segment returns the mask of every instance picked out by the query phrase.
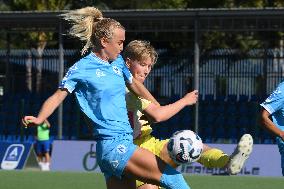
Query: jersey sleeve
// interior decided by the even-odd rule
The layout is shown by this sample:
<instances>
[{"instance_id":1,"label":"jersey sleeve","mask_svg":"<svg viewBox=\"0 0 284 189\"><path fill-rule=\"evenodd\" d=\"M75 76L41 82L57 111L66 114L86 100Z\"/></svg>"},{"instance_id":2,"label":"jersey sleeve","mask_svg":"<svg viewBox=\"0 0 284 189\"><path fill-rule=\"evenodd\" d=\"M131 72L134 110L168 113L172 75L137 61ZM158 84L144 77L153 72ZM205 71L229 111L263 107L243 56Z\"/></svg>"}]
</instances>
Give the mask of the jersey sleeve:
<instances>
[{"instance_id":1,"label":"jersey sleeve","mask_svg":"<svg viewBox=\"0 0 284 189\"><path fill-rule=\"evenodd\" d=\"M280 84L263 103L259 104L264 108L271 114L272 114L277 111L283 108L284 106L284 83L282 84Z\"/></svg>"},{"instance_id":2,"label":"jersey sleeve","mask_svg":"<svg viewBox=\"0 0 284 189\"><path fill-rule=\"evenodd\" d=\"M64 89L63 88L67 89L69 93L72 93L81 77L82 74L80 72L79 65L80 67L79 62L77 62L71 67L69 69L60 83L58 88Z\"/></svg>"},{"instance_id":3,"label":"jersey sleeve","mask_svg":"<svg viewBox=\"0 0 284 189\"><path fill-rule=\"evenodd\" d=\"M122 69L124 78L127 83L131 84L132 82L133 77L130 71L124 62L123 61L123 65Z\"/></svg>"},{"instance_id":4,"label":"jersey sleeve","mask_svg":"<svg viewBox=\"0 0 284 189\"><path fill-rule=\"evenodd\" d=\"M115 64L116 65L121 69L123 77L124 77L125 82L129 83L130 85L132 82L133 77L130 71L126 65L124 60L122 56L120 54L117 58L117 59L114 60L112 64Z\"/></svg>"}]
</instances>

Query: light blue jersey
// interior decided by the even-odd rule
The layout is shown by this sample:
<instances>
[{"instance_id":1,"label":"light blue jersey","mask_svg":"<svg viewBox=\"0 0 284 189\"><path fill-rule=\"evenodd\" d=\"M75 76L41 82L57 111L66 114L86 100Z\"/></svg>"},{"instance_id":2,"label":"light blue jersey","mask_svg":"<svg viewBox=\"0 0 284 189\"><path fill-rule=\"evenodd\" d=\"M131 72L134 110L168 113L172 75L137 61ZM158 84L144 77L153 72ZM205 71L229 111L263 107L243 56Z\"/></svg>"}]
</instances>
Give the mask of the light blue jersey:
<instances>
[{"instance_id":1,"label":"light blue jersey","mask_svg":"<svg viewBox=\"0 0 284 189\"><path fill-rule=\"evenodd\" d=\"M260 104L260 105L270 113L272 117L273 122L277 127L283 131L284 129L284 82L283 82L278 85L278 86L264 102Z\"/></svg>"},{"instance_id":2,"label":"light blue jersey","mask_svg":"<svg viewBox=\"0 0 284 189\"><path fill-rule=\"evenodd\" d=\"M132 76L125 64L121 56L120 56L113 62L111 64L97 57L93 52L80 60L73 65L66 74L58 87L67 89L70 93L74 92L79 103L81 110L92 120L94 128L94 134L97 139L110 139L122 134L132 134L132 129L129 123L127 113L125 98L125 89L126 85L125 82L132 83Z\"/></svg>"},{"instance_id":3,"label":"light blue jersey","mask_svg":"<svg viewBox=\"0 0 284 189\"><path fill-rule=\"evenodd\" d=\"M281 130L283 131L284 129L284 82L283 82L278 85L278 86L265 101L261 104L259 104L271 114L273 123ZM276 137L276 142L278 145L279 151L281 155L281 162L282 174L284 177L284 142L280 137Z\"/></svg>"},{"instance_id":4,"label":"light blue jersey","mask_svg":"<svg viewBox=\"0 0 284 189\"><path fill-rule=\"evenodd\" d=\"M273 120L273 122L279 129L284 130L284 82L283 82L279 84L279 85L264 102L260 104L263 108L267 110L271 115Z\"/></svg>"}]
</instances>

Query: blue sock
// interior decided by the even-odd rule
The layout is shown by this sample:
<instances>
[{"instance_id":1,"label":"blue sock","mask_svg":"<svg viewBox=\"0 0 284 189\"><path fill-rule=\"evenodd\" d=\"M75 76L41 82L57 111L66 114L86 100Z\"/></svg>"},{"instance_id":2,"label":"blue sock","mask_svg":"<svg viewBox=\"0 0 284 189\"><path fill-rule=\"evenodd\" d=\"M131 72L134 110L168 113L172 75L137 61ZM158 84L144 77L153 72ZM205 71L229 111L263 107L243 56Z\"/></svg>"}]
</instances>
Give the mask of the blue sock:
<instances>
[{"instance_id":1,"label":"blue sock","mask_svg":"<svg viewBox=\"0 0 284 189\"><path fill-rule=\"evenodd\" d=\"M161 186L167 189L190 189L190 188L184 179L181 173L180 173L171 167L172 166L167 165L162 175L160 180Z\"/></svg>"}]
</instances>

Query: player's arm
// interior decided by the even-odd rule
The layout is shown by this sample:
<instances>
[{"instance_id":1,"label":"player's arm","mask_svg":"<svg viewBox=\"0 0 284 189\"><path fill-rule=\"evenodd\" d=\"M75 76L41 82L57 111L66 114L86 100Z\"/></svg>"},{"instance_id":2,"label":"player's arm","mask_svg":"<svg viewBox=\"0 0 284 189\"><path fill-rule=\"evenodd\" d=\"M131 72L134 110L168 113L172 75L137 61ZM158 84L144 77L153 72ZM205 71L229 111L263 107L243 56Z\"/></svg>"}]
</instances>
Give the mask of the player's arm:
<instances>
[{"instance_id":1,"label":"player's arm","mask_svg":"<svg viewBox=\"0 0 284 189\"><path fill-rule=\"evenodd\" d=\"M36 125L43 123L54 111L62 102L66 97L68 94L67 90L65 89L58 89L57 91L44 102L39 113L37 117L31 116L25 116L23 119L23 123L26 127L29 123L32 123Z\"/></svg>"},{"instance_id":2,"label":"player's arm","mask_svg":"<svg viewBox=\"0 0 284 189\"><path fill-rule=\"evenodd\" d=\"M51 126L50 122L46 119L46 120L44 121L49 129Z\"/></svg>"},{"instance_id":3,"label":"player's arm","mask_svg":"<svg viewBox=\"0 0 284 189\"><path fill-rule=\"evenodd\" d=\"M177 101L171 104L163 106L158 106L152 102L144 111L146 114L152 121L157 122L165 121L167 120L176 114L182 109L186 106L195 104L197 102L198 98L198 92L199 91L195 90L191 92L186 94L184 97Z\"/></svg>"},{"instance_id":4,"label":"player's arm","mask_svg":"<svg viewBox=\"0 0 284 189\"><path fill-rule=\"evenodd\" d=\"M264 108L262 108L261 113L261 123L262 123L261 125L273 134L280 137L284 140L284 131L280 130L272 121L270 118L271 114Z\"/></svg>"},{"instance_id":5,"label":"player's arm","mask_svg":"<svg viewBox=\"0 0 284 189\"><path fill-rule=\"evenodd\" d=\"M159 103L157 101L152 95L146 88L145 86L134 78L132 79L132 83L126 83L127 86L129 90L130 90L135 94L154 103L158 106L159 106Z\"/></svg>"}]
</instances>

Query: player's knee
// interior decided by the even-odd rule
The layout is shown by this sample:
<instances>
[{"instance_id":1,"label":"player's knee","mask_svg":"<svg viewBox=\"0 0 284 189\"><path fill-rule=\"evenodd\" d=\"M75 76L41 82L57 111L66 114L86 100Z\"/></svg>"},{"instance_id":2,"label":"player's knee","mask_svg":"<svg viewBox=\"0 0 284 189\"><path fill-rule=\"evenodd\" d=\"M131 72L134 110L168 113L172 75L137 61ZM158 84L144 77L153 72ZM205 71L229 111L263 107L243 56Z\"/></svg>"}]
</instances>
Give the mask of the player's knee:
<instances>
[{"instance_id":1,"label":"player's knee","mask_svg":"<svg viewBox=\"0 0 284 189\"><path fill-rule=\"evenodd\" d=\"M160 180L161 186L167 189L190 189L190 188L187 184L182 175L183 174L181 174L170 166L168 164L165 169L162 175Z\"/></svg>"}]
</instances>

